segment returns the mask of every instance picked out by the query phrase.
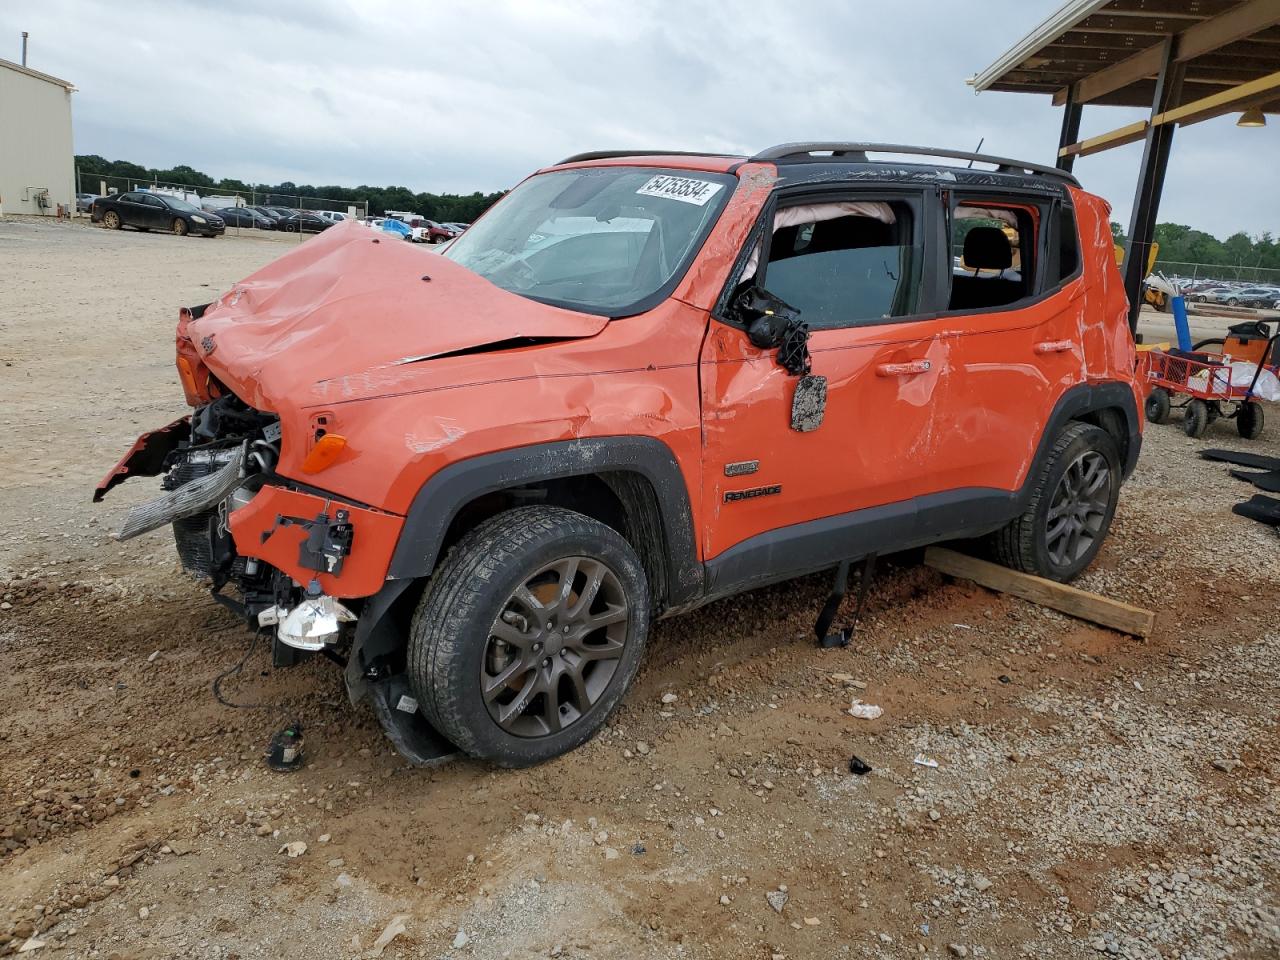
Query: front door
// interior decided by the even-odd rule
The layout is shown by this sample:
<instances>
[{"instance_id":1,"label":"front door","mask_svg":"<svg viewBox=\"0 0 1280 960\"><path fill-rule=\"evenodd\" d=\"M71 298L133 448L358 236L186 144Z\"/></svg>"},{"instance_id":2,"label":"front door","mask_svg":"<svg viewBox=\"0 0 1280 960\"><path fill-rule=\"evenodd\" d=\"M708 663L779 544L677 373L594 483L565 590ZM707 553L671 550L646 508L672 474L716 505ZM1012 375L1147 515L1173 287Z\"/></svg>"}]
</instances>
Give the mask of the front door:
<instances>
[{"instance_id":1,"label":"front door","mask_svg":"<svg viewBox=\"0 0 1280 960\"><path fill-rule=\"evenodd\" d=\"M814 568L873 549L863 519L874 526L871 538L910 537L915 514L912 499L925 489L932 458L935 390L944 382L949 360L939 320L920 312L923 290L936 283L939 209L934 190L835 190L828 186L819 194L782 195L765 215L773 227L761 253L748 259L735 281L739 291L755 284L797 309L808 326L813 376L826 378L826 398L820 422L793 422L793 399L800 379L778 364L775 350L755 347L732 314L713 321L701 355L704 453L704 557L711 561L728 551L750 552L778 575L802 567Z\"/></svg>"}]
</instances>

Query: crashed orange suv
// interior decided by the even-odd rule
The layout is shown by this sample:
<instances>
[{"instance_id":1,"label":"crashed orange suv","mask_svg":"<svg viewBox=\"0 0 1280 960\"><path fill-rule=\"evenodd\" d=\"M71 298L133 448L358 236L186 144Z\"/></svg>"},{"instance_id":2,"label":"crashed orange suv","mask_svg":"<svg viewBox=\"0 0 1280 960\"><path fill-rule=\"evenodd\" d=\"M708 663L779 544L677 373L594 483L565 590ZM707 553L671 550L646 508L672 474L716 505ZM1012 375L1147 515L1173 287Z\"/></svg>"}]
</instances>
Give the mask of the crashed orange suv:
<instances>
[{"instance_id":1,"label":"crashed orange suv","mask_svg":"<svg viewBox=\"0 0 1280 960\"><path fill-rule=\"evenodd\" d=\"M874 557L951 539L985 543L1000 562L1065 582L1097 555L1141 446L1142 406L1106 204L1062 171L1016 160L897 145L800 142L748 157L635 152L580 154L529 176L440 254L391 240L353 221L325 231L207 303L179 311L176 364L191 413L141 438L98 487L96 499L127 477L161 476L162 496L129 510L120 538L171 526L183 565L209 582L214 598L272 636L278 666L320 652L343 663L352 700L369 702L398 750L420 764L461 752L511 767L541 762L576 747L598 730L634 678L652 622L757 586L833 568L836 582L815 628L823 644L848 638L829 631L854 562L867 577Z\"/></svg>"}]
</instances>

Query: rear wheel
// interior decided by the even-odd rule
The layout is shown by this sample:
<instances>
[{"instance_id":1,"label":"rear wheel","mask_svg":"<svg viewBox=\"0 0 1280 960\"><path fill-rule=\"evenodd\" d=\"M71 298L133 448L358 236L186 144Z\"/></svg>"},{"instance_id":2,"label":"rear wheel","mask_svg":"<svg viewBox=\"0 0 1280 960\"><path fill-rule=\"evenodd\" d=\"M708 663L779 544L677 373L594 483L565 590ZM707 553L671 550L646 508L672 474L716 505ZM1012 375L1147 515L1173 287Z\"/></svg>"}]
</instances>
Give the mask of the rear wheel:
<instances>
[{"instance_id":1,"label":"rear wheel","mask_svg":"<svg viewBox=\"0 0 1280 960\"><path fill-rule=\"evenodd\" d=\"M122 225L122 221L119 215L116 211L111 210L104 212L103 219L103 224L106 228L116 230L121 229Z\"/></svg>"},{"instance_id":2,"label":"rear wheel","mask_svg":"<svg viewBox=\"0 0 1280 960\"><path fill-rule=\"evenodd\" d=\"M1236 416L1236 425L1238 433L1242 438L1251 440L1256 439L1261 435L1264 427L1264 413L1261 404L1254 401L1246 401L1241 404Z\"/></svg>"},{"instance_id":3,"label":"rear wheel","mask_svg":"<svg viewBox=\"0 0 1280 960\"><path fill-rule=\"evenodd\" d=\"M1041 468L1025 512L992 536L995 555L1004 566L1063 582L1076 578L1095 558L1110 528L1118 499L1121 474L1120 455L1115 441L1107 431L1092 424L1073 422L1063 428Z\"/></svg>"},{"instance_id":4,"label":"rear wheel","mask_svg":"<svg viewBox=\"0 0 1280 960\"><path fill-rule=\"evenodd\" d=\"M1167 388L1157 387L1151 391L1145 402L1145 413L1148 421L1157 424L1163 424L1168 422L1170 414L1170 396Z\"/></svg>"},{"instance_id":5,"label":"rear wheel","mask_svg":"<svg viewBox=\"0 0 1280 960\"><path fill-rule=\"evenodd\" d=\"M1210 412L1209 405L1204 401L1197 398L1190 401L1184 409L1184 419L1183 423L1184 431L1188 437L1195 439L1202 437L1210 423Z\"/></svg>"},{"instance_id":6,"label":"rear wheel","mask_svg":"<svg viewBox=\"0 0 1280 960\"><path fill-rule=\"evenodd\" d=\"M539 506L510 510L478 526L449 552L423 595L410 632L408 674L422 711L437 729L467 753L510 768L541 763L580 745L598 730L629 686L642 654L649 623L649 593L643 570L632 548L616 531L591 518L562 508Z\"/></svg>"},{"instance_id":7,"label":"rear wheel","mask_svg":"<svg viewBox=\"0 0 1280 960\"><path fill-rule=\"evenodd\" d=\"M173 233L178 236L185 236L188 232L188 225L186 221L181 218L175 218L172 225Z\"/></svg>"}]
</instances>

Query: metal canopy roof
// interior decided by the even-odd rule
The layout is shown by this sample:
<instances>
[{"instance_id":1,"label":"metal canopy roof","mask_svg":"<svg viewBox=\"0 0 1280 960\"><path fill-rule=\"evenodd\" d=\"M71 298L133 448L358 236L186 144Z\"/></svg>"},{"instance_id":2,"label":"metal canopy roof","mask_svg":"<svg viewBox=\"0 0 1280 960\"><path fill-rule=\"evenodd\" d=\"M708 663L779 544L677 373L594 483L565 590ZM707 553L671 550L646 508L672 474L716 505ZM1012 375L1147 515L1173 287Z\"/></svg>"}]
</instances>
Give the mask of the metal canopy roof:
<instances>
[{"instance_id":1,"label":"metal canopy roof","mask_svg":"<svg viewBox=\"0 0 1280 960\"><path fill-rule=\"evenodd\" d=\"M1066 102L1070 93L1075 103L1151 107L1161 63L1162 44L1170 37L1176 38L1178 60L1186 65L1178 104L1201 100L1261 80L1258 96L1247 105L1280 114L1280 91L1265 82L1280 70L1280 0L1070 0L987 68L968 81L979 92L986 90L1050 94L1058 105Z\"/></svg>"}]
</instances>

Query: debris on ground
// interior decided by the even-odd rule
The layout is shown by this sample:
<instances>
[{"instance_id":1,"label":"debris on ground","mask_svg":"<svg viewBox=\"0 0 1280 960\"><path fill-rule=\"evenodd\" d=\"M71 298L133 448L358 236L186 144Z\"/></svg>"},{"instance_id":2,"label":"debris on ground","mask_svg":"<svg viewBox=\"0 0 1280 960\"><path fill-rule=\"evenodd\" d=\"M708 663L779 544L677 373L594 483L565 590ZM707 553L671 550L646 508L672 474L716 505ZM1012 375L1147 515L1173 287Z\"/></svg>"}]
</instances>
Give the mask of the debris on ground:
<instances>
[{"instance_id":1,"label":"debris on ground","mask_svg":"<svg viewBox=\"0 0 1280 960\"><path fill-rule=\"evenodd\" d=\"M854 699L848 711L849 714L856 718L870 720L877 719L883 715L883 711L880 706L864 703L858 699Z\"/></svg>"}]
</instances>

